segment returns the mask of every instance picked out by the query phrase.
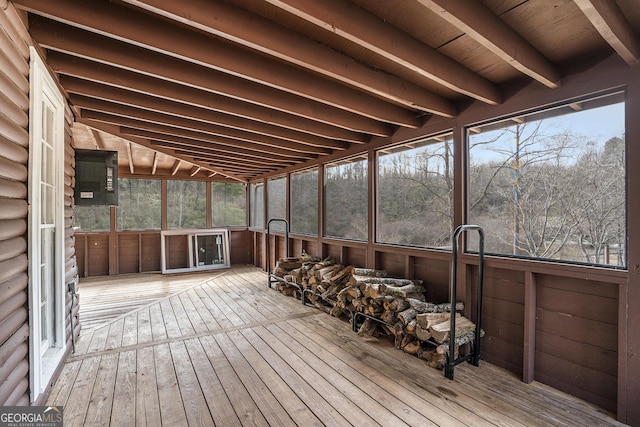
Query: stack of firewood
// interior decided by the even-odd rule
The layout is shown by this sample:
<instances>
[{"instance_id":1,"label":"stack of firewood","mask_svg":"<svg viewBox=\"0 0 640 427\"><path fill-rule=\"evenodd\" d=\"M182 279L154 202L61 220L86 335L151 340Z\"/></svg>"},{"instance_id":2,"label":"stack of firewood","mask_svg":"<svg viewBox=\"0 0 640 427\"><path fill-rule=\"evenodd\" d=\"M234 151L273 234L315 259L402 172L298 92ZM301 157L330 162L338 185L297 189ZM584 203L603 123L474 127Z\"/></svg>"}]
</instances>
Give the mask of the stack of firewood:
<instances>
[{"instance_id":1,"label":"stack of firewood","mask_svg":"<svg viewBox=\"0 0 640 427\"><path fill-rule=\"evenodd\" d=\"M285 281L276 284L276 289L285 294L300 298L300 289L287 283L296 283L305 293L306 300L318 308L336 317L347 316L352 320L352 313L362 313L366 315L357 317L364 320L357 331L359 335L365 337L389 336L393 338L395 347L426 360L429 365L435 368L442 368L449 348L451 306L447 303L437 304L427 302L424 296L425 291L422 281L387 277L383 271L339 265L333 258L319 259L304 255L300 258L285 258L278 261L274 274ZM456 353L459 346L468 342L474 337L475 325L460 314L456 314ZM455 308L457 312L464 309L463 304L459 302Z\"/></svg>"}]
</instances>

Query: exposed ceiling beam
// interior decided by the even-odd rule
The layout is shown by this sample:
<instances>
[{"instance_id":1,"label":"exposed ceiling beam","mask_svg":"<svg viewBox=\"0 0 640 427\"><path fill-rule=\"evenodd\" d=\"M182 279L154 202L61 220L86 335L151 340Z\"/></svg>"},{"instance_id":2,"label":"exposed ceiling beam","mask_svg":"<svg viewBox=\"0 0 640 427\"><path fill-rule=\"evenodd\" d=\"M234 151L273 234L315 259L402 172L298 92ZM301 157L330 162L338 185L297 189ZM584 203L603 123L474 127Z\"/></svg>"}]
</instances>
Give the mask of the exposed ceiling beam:
<instances>
[{"instance_id":1,"label":"exposed ceiling beam","mask_svg":"<svg viewBox=\"0 0 640 427\"><path fill-rule=\"evenodd\" d=\"M177 159L202 166L208 170L215 171L224 176L237 181L246 182L246 179L237 176L221 169L213 168L209 165L198 162L187 156L182 156L177 154L172 150L166 150L160 147L154 147L148 139L140 138L123 134L120 130L118 126L102 123L77 117L76 121L89 127L97 130L103 132L119 137L123 139L162 153Z\"/></svg>"},{"instance_id":2,"label":"exposed ceiling beam","mask_svg":"<svg viewBox=\"0 0 640 427\"><path fill-rule=\"evenodd\" d=\"M345 83L404 106L446 117L453 117L457 111L451 102L416 85L389 74L376 71L329 47L302 36L295 32L227 3L207 0L191 0L187 2L177 2L173 0L122 0L127 3L253 49Z\"/></svg>"},{"instance_id":3,"label":"exposed ceiling beam","mask_svg":"<svg viewBox=\"0 0 640 427\"><path fill-rule=\"evenodd\" d=\"M247 149L271 152L277 155L296 157L302 155L301 153L314 155L323 154L331 154L332 150L307 146L260 135L250 134L245 132L226 129L186 119L149 112L142 110L139 115L135 115L128 111L123 112L120 108L113 111L106 112L90 110L83 108L81 113L83 117L127 126L141 122L141 128L157 130L175 128L174 134L189 134L191 130L212 136L219 137L216 142L236 147L242 147ZM184 131L179 133L178 129Z\"/></svg>"},{"instance_id":4,"label":"exposed ceiling beam","mask_svg":"<svg viewBox=\"0 0 640 427\"><path fill-rule=\"evenodd\" d=\"M252 104L183 85L144 75L107 65L98 65L90 61L57 52L48 52L47 61L57 73L81 78L167 99L186 103L220 111L224 110L232 114L272 123L274 118L284 125L293 115L306 119L303 123L316 122L309 125L310 133L314 133L317 123L341 128L354 132L360 132L377 136L389 136L394 132L391 125L319 104L311 105L303 99L298 99L300 109L296 109L296 100L293 99L284 103L277 99L272 99L269 105ZM299 122L293 120L289 127L293 127ZM278 112L287 113L278 119ZM320 126L321 130L327 133L324 126ZM295 127L299 131L305 127Z\"/></svg>"},{"instance_id":5,"label":"exposed ceiling beam","mask_svg":"<svg viewBox=\"0 0 640 427\"><path fill-rule=\"evenodd\" d=\"M151 175L155 175L156 173L157 168L159 159L158 158L159 154L156 150L156 152L154 152L154 158L151 171ZM214 173L216 172L211 172Z\"/></svg>"},{"instance_id":6,"label":"exposed ceiling beam","mask_svg":"<svg viewBox=\"0 0 640 427\"><path fill-rule=\"evenodd\" d=\"M144 119L148 121L154 121L161 118L166 123L181 122L185 120L199 126L214 126L220 129L221 134L232 135L237 131L251 135L262 135L279 140L278 146L290 148L297 151L312 150L308 152L322 152L322 150L317 151L313 148L345 150L350 145L344 142L319 137L267 124L236 117L166 100L159 99L145 95L125 92L130 95L127 99L140 98L138 105L133 106L128 102L119 103L122 99L118 97L118 101L114 102L82 95L70 94L69 101L76 107L96 111L111 113L125 117ZM183 118L189 116L189 120Z\"/></svg>"},{"instance_id":7,"label":"exposed ceiling beam","mask_svg":"<svg viewBox=\"0 0 640 427\"><path fill-rule=\"evenodd\" d=\"M499 104L503 99L497 86L460 64L424 44L354 4L345 0L324 0L320 2L313 0L266 0L271 4L348 40L402 66L447 88L490 104Z\"/></svg>"},{"instance_id":8,"label":"exposed ceiling beam","mask_svg":"<svg viewBox=\"0 0 640 427\"><path fill-rule=\"evenodd\" d=\"M97 149L100 150L104 150L104 147L101 135L98 131L92 128L89 129L91 136L95 143Z\"/></svg>"},{"instance_id":9,"label":"exposed ceiling beam","mask_svg":"<svg viewBox=\"0 0 640 427\"><path fill-rule=\"evenodd\" d=\"M244 161L249 162L253 161L261 163L267 163L279 165L290 165L308 160L305 158L288 158L276 157L267 153L238 149L208 142L203 139L197 139L181 136L176 136L165 133L151 131L130 127L126 127L120 126L122 134L135 136L152 140L170 142L187 146L199 147L203 148L212 153L227 156L240 162Z\"/></svg>"},{"instance_id":10,"label":"exposed ceiling beam","mask_svg":"<svg viewBox=\"0 0 640 427\"><path fill-rule=\"evenodd\" d=\"M16 0L16 5L29 12L96 33L105 35L141 47L244 79L259 84L356 114L401 126L419 127L420 123L414 112L327 79L319 79L313 74L274 59L249 54L245 49L206 35L180 27L131 9L107 2L60 0L53 2L34 0Z\"/></svg>"},{"instance_id":11,"label":"exposed ceiling beam","mask_svg":"<svg viewBox=\"0 0 640 427\"><path fill-rule=\"evenodd\" d=\"M190 172L190 176L193 177L199 172L200 172L201 168L200 166L193 166L193 167Z\"/></svg>"},{"instance_id":12,"label":"exposed ceiling beam","mask_svg":"<svg viewBox=\"0 0 640 427\"><path fill-rule=\"evenodd\" d=\"M177 173L182 163L180 159L176 159L176 160L173 167L172 166L171 174L173 177Z\"/></svg>"},{"instance_id":13,"label":"exposed ceiling beam","mask_svg":"<svg viewBox=\"0 0 640 427\"><path fill-rule=\"evenodd\" d=\"M637 64L640 60L640 40L627 20L617 4L614 0L574 0L575 2L596 29L609 45L630 65ZM634 7L638 7L637 3Z\"/></svg>"},{"instance_id":14,"label":"exposed ceiling beam","mask_svg":"<svg viewBox=\"0 0 640 427\"><path fill-rule=\"evenodd\" d=\"M63 74L60 78L71 97L76 94L95 99L108 101L120 104L183 117L187 116L202 121L216 120L220 112L211 108L219 108L218 104L207 104L205 93L196 91L192 97L187 94L175 101L168 99L173 92L171 86L164 89L159 86L157 94L146 94L139 91L135 92L125 89L108 85L113 82L110 80L105 84ZM353 132L321 123L256 106L250 106L260 109L250 119L229 114L224 114L225 120L221 119L223 125L246 130L256 130L256 132L317 146L341 149L346 148L345 143L350 142L362 144L370 140L365 134ZM262 132L261 124L274 129ZM146 85L136 85L135 89L146 88ZM227 121L228 116L239 121ZM49 55L54 57L54 62L56 54ZM246 127L242 125L248 123Z\"/></svg>"},{"instance_id":15,"label":"exposed ceiling beam","mask_svg":"<svg viewBox=\"0 0 640 427\"><path fill-rule=\"evenodd\" d=\"M558 88L560 80L560 74L555 66L528 42L479 1L474 0L462 1L440 0L417 0L423 5L462 31L518 70L550 88Z\"/></svg>"},{"instance_id":16,"label":"exposed ceiling beam","mask_svg":"<svg viewBox=\"0 0 640 427\"><path fill-rule=\"evenodd\" d=\"M131 143L128 141L126 141L126 146L128 157L128 161L130 173L133 174L135 173L134 162L133 156L132 153Z\"/></svg>"}]
</instances>

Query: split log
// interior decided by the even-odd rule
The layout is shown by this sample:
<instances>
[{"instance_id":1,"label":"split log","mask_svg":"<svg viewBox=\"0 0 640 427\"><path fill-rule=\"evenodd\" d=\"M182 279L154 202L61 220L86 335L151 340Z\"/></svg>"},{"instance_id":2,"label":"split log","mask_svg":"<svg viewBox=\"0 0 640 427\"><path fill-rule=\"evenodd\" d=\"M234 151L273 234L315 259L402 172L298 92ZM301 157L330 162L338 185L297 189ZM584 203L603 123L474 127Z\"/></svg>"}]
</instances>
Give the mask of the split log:
<instances>
[{"instance_id":1,"label":"split log","mask_svg":"<svg viewBox=\"0 0 640 427\"><path fill-rule=\"evenodd\" d=\"M471 342L475 339L475 330L470 332L456 336L454 343L456 354L458 347ZM443 355L448 354L449 350L449 342L444 342L436 347L436 352ZM481 329L480 334L481 337L484 336L484 330Z\"/></svg>"},{"instance_id":2,"label":"split log","mask_svg":"<svg viewBox=\"0 0 640 427\"><path fill-rule=\"evenodd\" d=\"M415 330L416 335L418 339L422 341L426 341L430 339L431 335L428 329L426 329L422 328L419 324L417 324Z\"/></svg>"},{"instance_id":3,"label":"split log","mask_svg":"<svg viewBox=\"0 0 640 427\"><path fill-rule=\"evenodd\" d=\"M366 318L362 325L360 327L357 334L361 337L374 337L376 336L377 326L377 322L369 318Z\"/></svg>"},{"instance_id":4,"label":"split log","mask_svg":"<svg viewBox=\"0 0 640 427\"><path fill-rule=\"evenodd\" d=\"M411 354L416 354L420 348L421 346L420 342L416 341L412 341L414 342L409 343L403 347L403 351L406 353Z\"/></svg>"},{"instance_id":5,"label":"split log","mask_svg":"<svg viewBox=\"0 0 640 427\"><path fill-rule=\"evenodd\" d=\"M422 301L412 298L408 298L407 300L410 306L417 311L421 313L442 313L451 311L451 307L450 303L436 304L426 302ZM460 311L464 310L464 303L458 302L456 305L456 311Z\"/></svg>"},{"instance_id":6,"label":"split log","mask_svg":"<svg viewBox=\"0 0 640 427\"><path fill-rule=\"evenodd\" d=\"M429 329L429 330L433 338L436 342L441 343L449 339L450 335L450 320L449 320L433 325ZM456 316L455 333L456 337L466 335L475 331L475 324L466 318L458 314Z\"/></svg>"},{"instance_id":7,"label":"split log","mask_svg":"<svg viewBox=\"0 0 640 427\"><path fill-rule=\"evenodd\" d=\"M393 286L386 284L381 284L380 291L388 295L396 296L404 298L407 298L407 295L413 293L419 293L424 292L424 288L420 284L416 284L410 281L411 283L400 286Z\"/></svg>"},{"instance_id":8,"label":"split log","mask_svg":"<svg viewBox=\"0 0 640 427\"><path fill-rule=\"evenodd\" d=\"M397 318L402 322L403 326L405 326L410 322L415 319L417 314L416 310L409 308L397 314Z\"/></svg>"},{"instance_id":9,"label":"split log","mask_svg":"<svg viewBox=\"0 0 640 427\"><path fill-rule=\"evenodd\" d=\"M418 313L416 318L418 325L424 329L429 329L433 325L438 324L442 322L447 321L451 318L449 313Z\"/></svg>"},{"instance_id":10,"label":"split log","mask_svg":"<svg viewBox=\"0 0 640 427\"><path fill-rule=\"evenodd\" d=\"M379 278L386 277L386 271L380 270L353 267L351 273L352 275L359 276L377 277Z\"/></svg>"}]
</instances>

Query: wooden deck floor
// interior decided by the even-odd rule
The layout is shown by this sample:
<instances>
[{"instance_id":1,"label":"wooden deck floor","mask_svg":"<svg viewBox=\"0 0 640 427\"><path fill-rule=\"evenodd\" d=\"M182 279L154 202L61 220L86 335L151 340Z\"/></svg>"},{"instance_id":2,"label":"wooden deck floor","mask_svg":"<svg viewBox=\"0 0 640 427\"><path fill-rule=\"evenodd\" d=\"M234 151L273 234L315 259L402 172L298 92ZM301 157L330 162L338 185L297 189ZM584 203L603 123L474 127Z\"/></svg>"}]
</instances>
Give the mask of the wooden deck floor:
<instances>
[{"instance_id":1,"label":"wooden deck floor","mask_svg":"<svg viewBox=\"0 0 640 427\"><path fill-rule=\"evenodd\" d=\"M452 382L420 360L396 350L387 341L365 340L352 333L348 324L282 295L266 287L266 274L254 267L236 267L221 273L212 273L210 279L138 308L103 325L84 331L53 390L47 404L64 406L65 425L161 426L211 425L224 426L252 425L265 426L402 426L458 425L477 426L571 426L622 425L593 406L537 383L526 385L511 374L485 362L479 368L464 364L457 367Z\"/></svg>"}]
</instances>

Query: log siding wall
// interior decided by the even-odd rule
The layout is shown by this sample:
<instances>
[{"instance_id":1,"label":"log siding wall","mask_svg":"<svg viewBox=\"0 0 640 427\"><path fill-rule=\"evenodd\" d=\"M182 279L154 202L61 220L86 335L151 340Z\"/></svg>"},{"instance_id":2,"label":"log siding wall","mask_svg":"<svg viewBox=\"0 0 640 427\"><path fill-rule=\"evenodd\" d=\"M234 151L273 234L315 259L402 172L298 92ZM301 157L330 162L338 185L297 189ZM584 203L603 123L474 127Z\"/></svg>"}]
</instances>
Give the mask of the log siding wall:
<instances>
[{"instance_id":1,"label":"log siding wall","mask_svg":"<svg viewBox=\"0 0 640 427\"><path fill-rule=\"evenodd\" d=\"M28 197L27 191L29 150L29 46L32 42L25 27L23 16L15 10L12 4L4 2L0 10L0 405L29 405L29 366L28 267L27 245ZM65 168L64 172L65 240L65 278L67 283L77 276L72 222L73 210L74 160L71 127L73 118L68 108L65 115ZM75 334L79 335L80 327L78 320L78 300L72 301L71 295L67 294L65 307L66 323L67 351L71 350L71 318L68 314L73 310ZM45 393L32 403L41 404L46 398Z\"/></svg>"}]
</instances>

